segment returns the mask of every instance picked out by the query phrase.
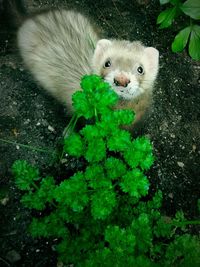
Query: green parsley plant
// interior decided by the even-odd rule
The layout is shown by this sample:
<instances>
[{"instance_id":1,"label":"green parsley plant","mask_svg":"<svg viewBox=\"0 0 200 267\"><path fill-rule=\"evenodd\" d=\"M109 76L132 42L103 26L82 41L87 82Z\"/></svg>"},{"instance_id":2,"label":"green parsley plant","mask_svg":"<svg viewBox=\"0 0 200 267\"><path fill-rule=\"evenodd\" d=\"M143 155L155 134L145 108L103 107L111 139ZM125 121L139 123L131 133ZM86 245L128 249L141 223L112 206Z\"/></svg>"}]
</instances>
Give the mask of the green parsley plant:
<instances>
[{"instance_id":1,"label":"green parsley plant","mask_svg":"<svg viewBox=\"0 0 200 267\"><path fill-rule=\"evenodd\" d=\"M91 122L78 132L64 138L64 142L62 155L67 154L76 158L83 158L86 163L85 167L66 179L61 177L55 178L51 176L42 177L37 168L32 166L25 161L16 161L13 165L12 170L16 180L17 187L26 192L22 197L21 201L27 208L40 211L44 214L38 217L34 217L29 229L34 238L42 237L57 240L56 248L59 259L66 264L72 264L79 267L94 267L98 266L107 267L113 266L120 267L128 266L132 267L185 266L199 266L200 254L200 244L197 237L186 233L186 225L190 223L184 219L183 214L179 212L174 219L169 219L161 214L162 194L159 190L152 198L147 197L150 183L145 173L153 164L154 158L150 141L145 137L140 137L133 139L130 133L123 129L123 125L131 124L134 118L133 112L129 110L113 110L119 98L108 84L96 75L83 76L81 84L83 90L76 92L73 96L73 103L75 115L73 121L82 116ZM193 221L193 225L199 222Z\"/></svg>"}]
</instances>

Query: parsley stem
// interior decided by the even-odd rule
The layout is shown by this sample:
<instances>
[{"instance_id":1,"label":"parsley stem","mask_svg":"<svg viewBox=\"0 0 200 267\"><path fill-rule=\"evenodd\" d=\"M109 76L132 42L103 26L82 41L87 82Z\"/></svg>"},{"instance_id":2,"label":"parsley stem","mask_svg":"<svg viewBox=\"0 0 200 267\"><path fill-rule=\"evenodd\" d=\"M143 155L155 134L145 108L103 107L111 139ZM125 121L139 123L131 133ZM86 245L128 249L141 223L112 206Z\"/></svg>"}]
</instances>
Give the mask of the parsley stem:
<instances>
[{"instance_id":1,"label":"parsley stem","mask_svg":"<svg viewBox=\"0 0 200 267\"><path fill-rule=\"evenodd\" d=\"M173 222L168 224L171 224L177 226L192 225L199 225L200 224L200 220L192 220L190 221Z\"/></svg>"},{"instance_id":2,"label":"parsley stem","mask_svg":"<svg viewBox=\"0 0 200 267\"><path fill-rule=\"evenodd\" d=\"M72 133L76 125L78 118L79 117L75 114L74 114L71 119L69 123L66 127L63 132L64 139L65 139L70 135L68 134ZM63 149L60 157L60 161L62 160L64 153L64 147Z\"/></svg>"},{"instance_id":3,"label":"parsley stem","mask_svg":"<svg viewBox=\"0 0 200 267\"><path fill-rule=\"evenodd\" d=\"M64 138L68 138L67 137L70 133L71 132L73 131L78 119L78 117L75 112L74 114L70 120L68 124L65 128L63 132L63 133Z\"/></svg>"},{"instance_id":4,"label":"parsley stem","mask_svg":"<svg viewBox=\"0 0 200 267\"><path fill-rule=\"evenodd\" d=\"M73 131L76 125L78 118L78 116L75 116L74 122L72 126L72 131Z\"/></svg>"},{"instance_id":5,"label":"parsley stem","mask_svg":"<svg viewBox=\"0 0 200 267\"><path fill-rule=\"evenodd\" d=\"M96 107L94 111L95 113L96 122L99 122L98 113L97 114L97 110Z\"/></svg>"},{"instance_id":6,"label":"parsley stem","mask_svg":"<svg viewBox=\"0 0 200 267\"><path fill-rule=\"evenodd\" d=\"M0 141L6 143L14 145L22 146L20 147L26 148L37 151L45 153L54 154L55 152L56 151L40 148L29 145L22 144L17 142L3 139L0 138Z\"/></svg>"},{"instance_id":7,"label":"parsley stem","mask_svg":"<svg viewBox=\"0 0 200 267\"><path fill-rule=\"evenodd\" d=\"M39 190L39 188L33 181L31 184L34 188L34 189Z\"/></svg>"}]
</instances>

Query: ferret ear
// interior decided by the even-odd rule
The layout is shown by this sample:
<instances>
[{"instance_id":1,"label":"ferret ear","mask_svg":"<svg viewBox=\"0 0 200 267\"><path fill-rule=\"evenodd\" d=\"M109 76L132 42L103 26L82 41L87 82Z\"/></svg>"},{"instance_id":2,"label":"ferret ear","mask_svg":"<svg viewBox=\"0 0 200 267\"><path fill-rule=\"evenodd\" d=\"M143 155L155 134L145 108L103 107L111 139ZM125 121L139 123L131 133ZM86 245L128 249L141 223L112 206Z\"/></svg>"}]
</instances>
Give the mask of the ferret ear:
<instances>
[{"instance_id":1,"label":"ferret ear","mask_svg":"<svg viewBox=\"0 0 200 267\"><path fill-rule=\"evenodd\" d=\"M96 49L105 49L111 45L112 43L113 42L107 39L101 39L97 42L96 47Z\"/></svg>"},{"instance_id":2,"label":"ferret ear","mask_svg":"<svg viewBox=\"0 0 200 267\"><path fill-rule=\"evenodd\" d=\"M149 66L149 67L151 70L152 71L156 74L157 74L159 65L159 51L156 49L152 47L146 47L145 50L145 55L148 60Z\"/></svg>"},{"instance_id":3,"label":"ferret ear","mask_svg":"<svg viewBox=\"0 0 200 267\"><path fill-rule=\"evenodd\" d=\"M111 46L112 43L113 42L107 39L102 39L98 41L96 45L96 47L94 53L94 59L96 60L100 59L100 58L105 50L110 46Z\"/></svg>"}]
</instances>

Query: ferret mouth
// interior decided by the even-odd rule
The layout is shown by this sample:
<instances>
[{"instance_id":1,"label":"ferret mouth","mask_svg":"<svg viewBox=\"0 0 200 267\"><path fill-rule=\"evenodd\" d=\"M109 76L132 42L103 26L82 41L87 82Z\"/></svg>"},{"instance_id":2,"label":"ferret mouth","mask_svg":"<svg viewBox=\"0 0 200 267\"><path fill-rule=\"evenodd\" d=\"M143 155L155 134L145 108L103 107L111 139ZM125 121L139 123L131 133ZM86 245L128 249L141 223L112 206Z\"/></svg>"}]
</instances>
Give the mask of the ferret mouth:
<instances>
[{"instance_id":1,"label":"ferret mouth","mask_svg":"<svg viewBox=\"0 0 200 267\"><path fill-rule=\"evenodd\" d=\"M133 99L133 96L129 94L118 94L119 98L122 100L129 100Z\"/></svg>"},{"instance_id":2,"label":"ferret mouth","mask_svg":"<svg viewBox=\"0 0 200 267\"><path fill-rule=\"evenodd\" d=\"M142 91L141 90L137 83L131 84L133 83L127 84L129 85L125 87L123 86L118 86L113 82L113 78L111 79L105 79L104 77L104 80L110 84L113 90L117 93L121 100L131 100L136 97L140 95Z\"/></svg>"},{"instance_id":3,"label":"ferret mouth","mask_svg":"<svg viewBox=\"0 0 200 267\"><path fill-rule=\"evenodd\" d=\"M134 98L137 94L137 90L135 87L135 89L127 87L117 86L113 86L114 91L117 93L121 100L130 100Z\"/></svg>"}]
</instances>

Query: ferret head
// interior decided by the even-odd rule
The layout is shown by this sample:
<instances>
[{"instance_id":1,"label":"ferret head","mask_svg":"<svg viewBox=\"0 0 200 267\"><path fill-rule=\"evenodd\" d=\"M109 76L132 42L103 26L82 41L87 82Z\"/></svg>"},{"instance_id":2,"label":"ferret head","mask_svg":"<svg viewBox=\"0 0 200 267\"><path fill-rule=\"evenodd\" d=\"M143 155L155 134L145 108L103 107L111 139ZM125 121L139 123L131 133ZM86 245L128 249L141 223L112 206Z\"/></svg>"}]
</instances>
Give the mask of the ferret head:
<instances>
[{"instance_id":1,"label":"ferret head","mask_svg":"<svg viewBox=\"0 0 200 267\"><path fill-rule=\"evenodd\" d=\"M93 61L93 67L95 73L102 76L104 80L108 82L116 92L122 99L130 100L138 96L143 93L147 90L151 90L152 88L158 72L158 63L159 51L152 47L144 47L140 42L136 42L122 41L102 39L98 41L94 52Z\"/></svg>"}]
</instances>

